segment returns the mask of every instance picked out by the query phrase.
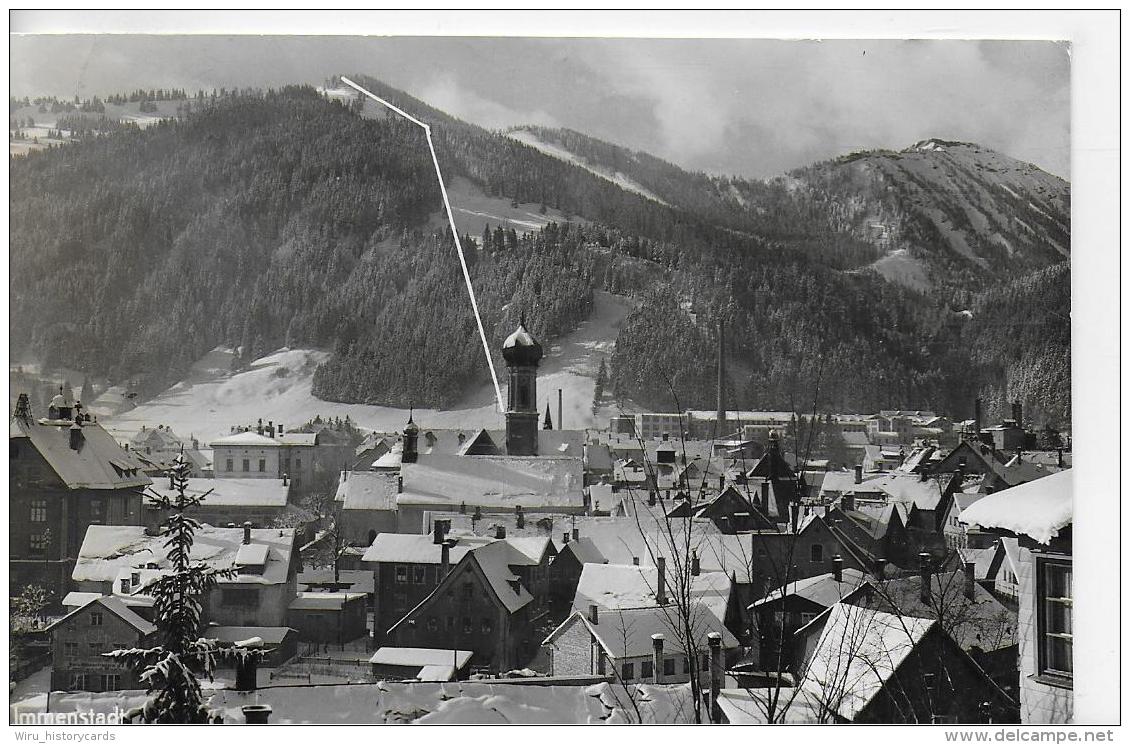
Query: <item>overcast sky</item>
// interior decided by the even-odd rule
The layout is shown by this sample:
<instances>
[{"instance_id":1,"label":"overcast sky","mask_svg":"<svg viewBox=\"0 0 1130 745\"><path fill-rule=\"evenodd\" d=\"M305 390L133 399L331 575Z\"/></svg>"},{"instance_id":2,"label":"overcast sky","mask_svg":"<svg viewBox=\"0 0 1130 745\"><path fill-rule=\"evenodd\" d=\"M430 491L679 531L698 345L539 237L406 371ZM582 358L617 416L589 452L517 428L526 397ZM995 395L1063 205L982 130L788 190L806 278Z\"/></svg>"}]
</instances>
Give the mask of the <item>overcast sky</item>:
<instances>
[{"instance_id":1,"label":"overcast sky","mask_svg":"<svg viewBox=\"0 0 1130 745\"><path fill-rule=\"evenodd\" d=\"M10 82L12 95L98 96L137 88L182 87L189 90L322 82L329 75L359 73L374 76L460 118L494 129L530 123L571 128L630 148L644 150L692 170L761 177L866 147L900 149L929 137L972 141L1033 163L1064 178L1069 178L1070 54L1066 44L1034 41L844 41L531 39L335 37L117 36L10 36Z\"/></svg>"}]
</instances>

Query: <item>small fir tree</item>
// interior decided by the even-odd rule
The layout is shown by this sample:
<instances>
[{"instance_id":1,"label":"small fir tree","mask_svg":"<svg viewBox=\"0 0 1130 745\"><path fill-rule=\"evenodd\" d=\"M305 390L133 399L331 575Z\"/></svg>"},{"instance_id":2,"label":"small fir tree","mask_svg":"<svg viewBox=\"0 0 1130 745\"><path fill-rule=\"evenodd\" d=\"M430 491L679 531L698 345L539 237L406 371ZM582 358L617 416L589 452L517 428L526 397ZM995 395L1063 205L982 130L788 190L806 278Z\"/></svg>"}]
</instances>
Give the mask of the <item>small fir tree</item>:
<instances>
[{"instance_id":1,"label":"small fir tree","mask_svg":"<svg viewBox=\"0 0 1130 745\"><path fill-rule=\"evenodd\" d=\"M170 470L174 495L151 492L146 495L150 503L170 515L161 531L172 571L157 580L151 587L160 645L149 649L116 650L104 656L118 658L140 672L140 681L146 685L150 696L144 705L128 713L129 720L150 723L219 723L222 714L207 707L197 676L204 673L210 680L217 662L244 662L253 657L257 662L263 654L257 650L222 644L199 636L202 600L221 578L233 576L236 569L216 569L190 559L195 532L201 525L186 512L203 502L211 490L199 496L186 495L191 465L180 455Z\"/></svg>"}]
</instances>

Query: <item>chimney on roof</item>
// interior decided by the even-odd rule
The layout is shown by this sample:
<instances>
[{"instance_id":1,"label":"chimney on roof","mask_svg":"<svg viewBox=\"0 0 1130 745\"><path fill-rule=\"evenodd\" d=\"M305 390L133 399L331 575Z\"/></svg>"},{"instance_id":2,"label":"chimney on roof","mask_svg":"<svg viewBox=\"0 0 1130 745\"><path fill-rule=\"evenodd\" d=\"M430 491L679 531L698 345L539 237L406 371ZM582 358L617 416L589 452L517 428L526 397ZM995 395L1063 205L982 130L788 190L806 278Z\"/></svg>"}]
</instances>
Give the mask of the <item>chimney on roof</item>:
<instances>
[{"instance_id":1,"label":"chimney on roof","mask_svg":"<svg viewBox=\"0 0 1130 745\"><path fill-rule=\"evenodd\" d=\"M664 678L663 665L664 657L663 650L665 637L661 632L651 635L653 647L653 683L657 685L662 685Z\"/></svg>"},{"instance_id":2,"label":"chimney on roof","mask_svg":"<svg viewBox=\"0 0 1130 745\"><path fill-rule=\"evenodd\" d=\"M924 469L919 472L921 482L927 482L929 479L929 473Z\"/></svg>"},{"instance_id":3,"label":"chimney on roof","mask_svg":"<svg viewBox=\"0 0 1130 745\"><path fill-rule=\"evenodd\" d=\"M438 545L443 543L444 538L442 522L438 520L433 520L433 544Z\"/></svg>"},{"instance_id":4,"label":"chimney on roof","mask_svg":"<svg viewBox=\"0 0 1130 745\"><path fill-rule=\"evenodd\" d=\"M579 540L579 529L575 527L572 530L572 537L574 541Z\"/></svg>"},{"instance_id":5,"label":"chimney on roof","mask_svg":"<svg viewBox=\"0 0 1130 745\"><path fill-rule=\"evenodd\" d=\"M719 474L718 479L718 488L719 492L724 491L725 481L725 474Z\"/></svg>"},{"instance_id":6,"label":"chimney on roof","mask_svg":"<svg viewBox=\"0 0 1130 745\"><path fill-rule=\"evenodd\" d=\"M656 506L656 491L649 488L648 495L648 500L647 502L648 506Z\"/></svg>"},{"instance_id":7,"label":"chimney on roof","mask_svg":"<svg viewBox=\"0 0 1130 745\"><path fill-rule=\"evenodd\" d=\"M69 447L73 450L77 451L81 450L84 439L82 431L82 424L81 416L76 416L75 421L69 429Z\"/></svg>"},{"instance_id":8,"label":"chimney on roof","mask_svg":"<svg viewBox=\"0 0 1130 745\"><path fill-rule=\"evenodd\" d=\"M700 561L696 550L692 550L690 570L692 576L700 576Z\"/></svg>"},{"instance_id":9,"label":"chimney on roof","mask_svg":"<svg viewBox=\"0 0 1130 745\"><path fill-rule=\"evenodd\" d=\"M248 521L243 523L243 544L248 546L251 542L251 535L252 523Z\"/></svg>"},{"instance_id":10,"label":"chimney on roof","mask_svg":"<svg viewBox=\"0 0 1130 745\"><path fill-rule=\"evenodd\" d=\"M260 417L257 422L257 426L256 430L258 435L263 435L263 422Z\"/></svg>"},{"instance_id":11,"label":"chimney on roof","mask_svg":"<svg viewBox=\"0 0 1130 745\"><path fill-rule=\"evenodd\" d=\"M789 505L790 518L792 531L794 534L798 532L799 526L799 510L800 506L799 503L794 502L790 502Z\"/></svg>"},{"instance_id":12,"label":"chimney on roof","mask_svg":"<svg viewBox=\"0 0 1130 745\"><path fill-rule=\"evenodd\" d=\"M268 421L267 434L272 440L275 436L275 430L273 421Z\"/></svg>"},{"instance_id":13,"label":"chimney on roof","mask_svg":"<svg viewBox=\"0 0 1130 745\"><path fill-rule=\"evenodd\" d=\"M966 561L964 565L965 582L964 585L965 597L970 600L975 599L975 566L974 562Z\"/></svg>"},{"instance_id":14,"label":"chimney on roof","mask_svg":"<svg viewBox=\"0 0 1130 745\"><path fill-rule=\"evenodd\" d=\"M835 582L839 583L843 582L843 566L844 562L842 557L837 554L832 558L833 576Z\"/></svg>"},{"instance_id":15,"label":"chimney on roof","mask_svg":"<svg viewBox=\"0 0 1130 745\"><path fill-rule=\"evenodd\" d=\"M1064 463L1063 456L1063 448L1057 448L1057 467L1062 468Z\"/></svg>"},{"instance_id":16,"label":"chimney on roof","mask_svg":"<svg viewBox=\"0 0 1130 745\"><path fill-rule=\"evenodd\" d=\"M713 723L721 723L721 707L717 704L722 685L723 669L721 658L721 634L717 632L708 632L707 637L710 659L710 718Z\"/></svg>"},{"instance_id":17,"label":"chimney on roof","mask_svg":"<svg viewBox=\"0 0 1130 745\"><path fill-rule=\"evenodd\" d=\"M130 593L131 586L128 578L120 578L120 586L119 588L120 594L126 595Z\"/></svg>"},{"instance_id":18,"label":"chimney on roof","mask_svg":"<svg viewBox=\"0 0 1130 745\"><path fill-rule=\"evenodd\" d=\"M1011 403L1012 419L1015 421L1018 428L1023 428L1023 418L1022 420L1023 411L1022 404L1018 400Z\"/></svg>"},{"instance_id":19,"label":"chimney on roof","mask_svg":"<svg viewBox=\"0 0 1130 745\"><path fill-rule=\"evenodd\" d=\"M136 571L132 571L130 577L130 581L131 585L135 586L140 585L141 577L140 572Z\"/></svg>"},{"instance_id":20,"label":"chimney on roof","mask_svg":"<svg viewBox=\"0 0 1130 745\"><path fill-rule=\"evenodd\" d=\"M521 531L525 525L525 518L522 506L517 504L515 511L516 511L516 528Z\"/></svg>"},{"instance_id":21,"label":"chimney on roof","mask_svg":"<svg viewBox=\"0 0 1130 745\"><path fill-rule=\"evenodd\" d=\"M862 484L862 474L863 466L860 464L854 466L854 484Z\"/></svg>"},{"instance_id":22,"label":"chimney on roof","mask_svg":"<svg viewBox=\"0 0 1130 745\"><path fill-rule=\"evenodd\" d=\"M666 590L665 566L666 562L665 557L661 556L656 559L657 569L657 585L656 594L657 604L661 606L666 605L667 601Z\"/></svg>"},{"instance_id":23,"label":"chimney on roof","mask_svg":"<svg viewBox=\"0 0 1130 745\"><path fill-rule=\"evenodd\" d=\"M876 558L874 561L874 572L877 578L882 579L888 563L887 559L883 558Z\"/></svg>"},{"instance_id":24,"label":"chimney on roof","mask_svg":"<svg viewBox=\"0 0 1130 745\"><path fill-rule=\"evenodd\" d=\"M570 533L566 531L562 534L563 538L563 544L567 545L570 541Z\"/></svg>"},{"instance_id":25,"label":"chimney on roof","mask_svg":"<svg viewBox=\"0 0 1130 745\"><path fill-rule=\"evenodd\" d=\"M495 539L501 540L506 538L506 530L505 526L501 525L497 525L495 528Z\"/></svg>"},{"instance_id":26,"label":"chimney on roof","mask_svg":"<svg viewBox=\"0 0 1130 745\"><path fill-rule=\"evenodd\" d=\"M446 576L449 571L450 565L450 550L452 541L444 539L440 543L441 549L440 572L441 579Z\"/></svg>"},{"instance_id":27,"label":"chimney on roof","mask_svg":"<svg viewBox=\"0 0 1130 745\"><path fill-rule=\"evenodd\" d=\"M920 599L923 604L928 604L930 600L931 588L930 586L932 573L931 564L931 557L929 552L923 551L918 554L919 559L920 583Z\"/></svg>"},{"instance_id":28,"label":"chimney on roof","mask_svg":"<svg viewBox=\"0 0 1130 745\"><path fill-rule=\"evenodd\" d=\"M558 389L557 424L557 429L563 429L563 394L562 389Z\"/></svg>"},{"instance_id":29,"label":"chimney on roof","mask_svg":"<svg viewBox=\"0 0 1130 745\"><path fill-rule=\"evenodd\" d=\"M594 625L598 625L599 621L599 606L596 604L589 604L589 621Z\"/></svg>"},{"instance_id":30,"label":"chimney on roof","mask_svg":"<svg viewBox=\"0 0 1130 745\"><path fill-rule=\"evenodd\" d=\"M768 480L763 480L761 483L760 493L761 491L761 507L764 511L768 507L770 495L769 494L769 490L770 484Z\"/></svg>"},{"instance_id":31,"label":"chimney on roof","mask_svg":"<svg viewBox=\"0 0 1130 745\"><path fill-rule=\"evenodd\" d=\"M840 499L840 506L843 511L854 511L855 507L855 497L853 493L844 493Z\"/></svg>"},{"instance_id":32,"label":"chimney on roof","mask_svg":"<svg viewBox=\"0 0 1130 745\"><path fill-rule=\"evenodd\" d=\"M283 486L287 486L288 484L288 475L285 471L282 476L282 482Z\"/></svg>"}]
</instances>

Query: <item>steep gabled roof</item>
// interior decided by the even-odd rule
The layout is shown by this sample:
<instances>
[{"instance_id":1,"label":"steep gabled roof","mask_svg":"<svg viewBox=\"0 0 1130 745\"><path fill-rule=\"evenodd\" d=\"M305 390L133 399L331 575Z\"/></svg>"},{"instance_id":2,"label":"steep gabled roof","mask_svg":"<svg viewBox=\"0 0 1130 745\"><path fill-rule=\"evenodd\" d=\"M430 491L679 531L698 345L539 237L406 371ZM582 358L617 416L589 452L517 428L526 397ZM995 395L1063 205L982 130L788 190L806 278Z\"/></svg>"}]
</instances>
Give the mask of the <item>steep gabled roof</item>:
<instances>
[{"instance_id":1,"label":"steep gabled roof","mask_svg":"<svg viewBox=\"0 0 1130 745\"><path fill-rule=\"evenodd\" d=\"M613 660L651 655L653 649L652 634L663 634L666 638L665 652L686 654L681 642L680 631L683 627L679 609L675 605L661 606L652 606L599 612L596 625L585 613L575 611L547 637L543 644L551 644L576 623L582 624ZM721 633L723 649L733 649L739 646L738 641L711 609L696 601L692 601L687 610L695 634L701 639L700 655L707 649L706 634L714 632Z\"/></svg>"},{"instance_id":2,"label":"steep gabled roof","mask_svg":"<svg viewBox=\"0 0 1130 745\"><path fill-rule=\"evenodd\" d=\"M838 603L829 608L817 645L805 665L801 686L820 699L823 705L840 717L849 721L854 720L878 694L935 624L932 620L897 616L868 608Z\"/></svg>"},{"instance_id":3,"label":"steep gabled roof","mask_svg":"<svg viewBox=\"0 0 1130 745\"><path fill-rule=\"evenodd\" d=\"M69 489L107 490L145 487L153 481L141 471L145 466L130 452L122 449L108 432L96 423L84 423L81 428L81 442L78 450L70 448L71 426L55 424L44 424L36 420L25 420L13 418L10 422L10 439L27 439Z\"/></svg>"},{"instance_id":4,"label":"steep gabled roof","mask_svg":"<svg viewBox=\"0 0 1130 745\"><path fill-rule=\"evenodd\" d=\"M99 605L114 614L131 626L142 636L147 636L157 631L157 627L130 609L118 598L111 596L100 596L90 600L53 623L44 630L49 631L67 622L71 618L95 605Z\"/></svg>"}]
</instances>

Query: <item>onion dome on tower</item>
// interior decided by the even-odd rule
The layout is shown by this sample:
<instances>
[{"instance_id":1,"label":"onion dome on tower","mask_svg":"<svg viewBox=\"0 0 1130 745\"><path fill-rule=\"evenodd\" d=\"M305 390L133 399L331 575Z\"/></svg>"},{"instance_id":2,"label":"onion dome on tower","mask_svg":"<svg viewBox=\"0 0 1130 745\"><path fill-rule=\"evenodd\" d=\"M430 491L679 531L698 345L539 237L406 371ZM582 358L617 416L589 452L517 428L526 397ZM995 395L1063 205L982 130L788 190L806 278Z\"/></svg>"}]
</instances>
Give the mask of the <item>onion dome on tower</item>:
<instances>
[{"instance_id":1,"label":"onion dome on tower","mask_svg":"<svg viewBox=\"0 0 1130 745\"><path fill-rule=\"evenodd\" d=\"M518 327L504 342L502 348L503 357L509 366L533 366L538 364L544 355L540 344L525 327L523 321Z\"/></svg>"}]
</instances>

